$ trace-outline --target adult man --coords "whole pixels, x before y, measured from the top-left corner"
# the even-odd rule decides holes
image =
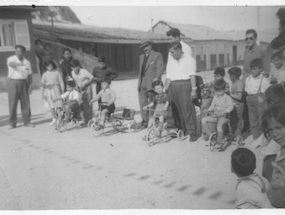
[[[173,28],[169,30],[166,34],[173,44],[173,42],[180,42],[182,46],[182,51],[183,51],[185,55],[192,56],[192,52],[190,46],[181,40],[180,35],[181,35],[180,30],[176,28]],[[168,56],[168,61],[174,59],[171,56],[170,52]]]
[[[196,75],[196,63],[194,59],[190,56],[185,54],[182,50],[182,46],[180,42],[175,42],[170,45],[170,53],[174,60],[172,64],[167,64],[166,73],[166,80],[165,89],[168,91],[175,123],[178,128],[183,130],[186,135],[190,135],[189,141],[193,142],[197,140],[196,131],[196,114],[194,105],[192,101],[196,96],[196,89],[197,91],[195,73]]]
[[[20,99],[23,122],[25,127],[34,127],[34,125],[30,123],[31,114],[30,105],[29,93],[33,92],[32,91],[32,72],[30,62],[26,59],[24,57],[26,50],[25,46],[19,45],[15,45],[15,55],[11,56],[7,59],[8,73],[8,98],[9,102],[10,120],[10,124],[9,129],[16,128],[17,118],[17,107],[18,101]]]
[[[264,69],[264,73],[267,77],[269,75],[270,69],[270,65],[269,56],[268,56],[265,48],[261,46],[256,44],[257,37],[257,33],[254,29],[250,29],[246,31],[246,39],[247,43],[244,55],[244,63],[242,79],[243,83],[245,83],[246,78],[249,76],[250,72],[250,62],[254,59],[258,58],[262,59],[262,61]]]
[[[148,111],[143,111],[143,107],[149,104],[153,99],[155,95],[155,94],[152,87],[152,83],[157,80],[160,80],[165,67],[164,66],[163,58],[161,54],[152,50],[152,41],[145,41],[143,42],[142,42],[139,48],[144,50],[144,55],[143,53],[140,57],[139,64],[139,69],[138,90],[140,107],[142,122],[142,127],[146,128],[148,124],[149,116],[149,115]]]

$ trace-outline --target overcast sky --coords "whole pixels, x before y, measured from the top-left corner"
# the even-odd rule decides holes
[[[261,29],[273,28],[278,29],[278,20],[276,16],[276,13],[280,6],[264,6],[260,7],[254,6],[177,6],[78,6],[71,6],[72,9],[84,24],[106,27],[116,27],[136,29],[148,31],[151,27],[151,19],[153,19],[153,24],[160,20],[179,23],[187,24],[206,25],[218,30],[242,30],[250,28],[257,28],[259,18],[260,28]]]

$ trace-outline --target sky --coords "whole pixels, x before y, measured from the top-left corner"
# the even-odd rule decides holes
[[[153,25],[160,20],[185,24],[205,25],[218,30],[243,30],[251,28],[257,29],[259,21],[260,30],[271,28],[272,29],[278,29],[278,20],[275,14],[280,7],[281,6],[264,6],[260,7],[254,6],[78,6],[71,6],[71,8],[76,14],[83,24],[94,25],[104,27],[114,27],[127,28],[147,31],[151,29],[151,22]]]

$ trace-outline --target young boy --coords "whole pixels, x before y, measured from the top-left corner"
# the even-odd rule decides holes
[[[215,81],[220,80],[224,80],[225,72],[224,68],[220,67],[218,67],[214,72],[214,81],[213,81],[209,83],[205,83],[203,87],[202,88],[201,94],[202,100],[202,105],[201,107],[202,117],[206,116],[202,113],[207,109],[208,109],[215,94],[214,85]],[[225,93],[229,94],[229,85],[226,81],[226,86]]]
[[[269,208],[273,208],[267,196],[266,192],[269,187],[269,182],[264,178],[253,172],[255,171],[256,165],[256,158],[253,152],[246,148],[239,148],[232,152],[231,159],[231,169],[233,173],[235,173],[238,178],[238,181],[235,190],[235,194],[236,198],[235,205],[236,209],[248,209]]]
[[[271,84],[279,83],[283,81],[284,83],[285,79],[285,66],[283,58],[283,54],[282,50],[279,50],[279,51],[275,53],[272,55],[272,59],[273,65],[271,65],[271,69],[270,73],[269,78]]]
[[[103,129],[106,117],[107,116],[114,112],[115,108],[115,104],[114,103],[116,99],[116,95],[114,91],[110,88],[111,80],[109,79],[103,79],[101,83],[102,90],[100,91],[96,97],[89,102],[90,105],[94,102],[99,100],[100,98],[102,102],[101,105],[101,116],[99,124],[99,129]]]
[[[159,137],[161,137],[161,135],[163,128],[164,122],[167,115],[167,111],[169,104],[169,100],[168,95],[164,92],[163,91],[163,85],[162,81],[158,80],[153,83],[152,86],[157,94],[154,98],[152,102],[144,107],[143,106],[143,110],[148,110],[148,108],[155,106],[155,111],[153,116],[151,120],[149,120],[148,127],[149,129],[151,126],[151,125],[155,119],[155,117],[159,117],[159,127],[157,135]]]
[[[206,112],[212,114],[209,116],[203,117],[202,120],[202,129],[204,136],[204,140],[208,140],[211,133],[211,132],[207,124],[208,123],[213,123],[211,122],[217,123],[217,142],[216,146],[218,150],[222,148],[223,136],[223,125],[228,122],[227,116],[233,109],[234,108],[232,100],[230,96],[225,93],[226,89],[226,82],[223,80],[218,80],[214,82],[215,95],[210,106],[206,111]]]
[[[76,89],[76,85],[74,81],[69,81],[66,83],[66,87],[67,91],[61,95],[61,98],[58,98],[53,101],[62,100],[64,100],[63,108],[65,112],[65,118],[66,122],[70,122],[71,118],[70,116],[72,111],[74,115],[75,116],[80,119],[83,119],[83,114],[80,110],[79,102],[80,96],[79,92]],[[82,120],[81,123],[82,124],[83,124]],[[60,117],[61,116],[57,117],[60,118]]]
[[[232,81],[232,86],[230,92],[230,96],[232,99],[234,107],[234,111],[232,111],[230,115],[231,121],[231,122],[235,122],[236,127],[235,131],[235,135],[237,139],[241,139],[241,135],[244,123],[243,119],[244,105],[244,97],[243,99],[244,91],[244,85],[242,81],[240,80],[241,72],[242,72],[240,68],[238,67],[233,67],[228,70],[230,80]]]
[[[265,96],[264,94],[265,90],[269,87],[270,83],[268,78],[264,77],[262,73],[263,69],[262,60],[258,58],[256,58],[250,62],[251,73],[247,78],[245,82],[245,92],[248,94],[246,98],[246,102],[248,109],[248,114],[251,134],[252,134],[254,140],[255,140],[259,137],[262,132],[262,126],[261,119],[265,109]]]

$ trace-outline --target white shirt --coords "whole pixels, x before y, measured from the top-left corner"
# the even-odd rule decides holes
[[[268,78],[264,77],[261,73],[260,75],[254,78],[252,75],[248,75],[250,76],[246,79],[245,86],[245,92],[247,92],[249,94],[253,94],[260,93],[258,92],[264,93],[269,86],[270,86],[270,82]]]
[[[170,63],[167,64],[166,73],[166,78],[172,80],[172,81],[177,80],[186,80],[190,79],[190,76],[195,75],[196,75],[196,62],[191,56],[183,54],[180,59],[176,60],[174,60]]]
[[[73,70],[72,73],[72,77],[76,83],[77,85],[77,86],[81,87],[87,82],[93,78],[93,75],[86,70],[84,69],[80,69],[79,73],[77,75]]]
[[[66,99],[69,101],[70,100],[75,100],[79,101],[80,97],[80,95],[78,91],[77,90],[74,90],[70,91],[66,91],[63,95],[62,93],[61,98]]]
[[[271,69],[270,73],[269,78],[272,82],[272,80],[277,80],[278,83],[282,83],[280,82],[285,81],[285,63],[281,68],[277,69],[274,65],[271,65]]]
[[[22,62],[21,62],[17,56],[16,55],[12,55],[14,56],[10,56],[7,60],[8,72],[8,78],[20,80],[27,79],[28,75],[32,74],[31,65],[29,61],[26,59],[24,57]],[[12,62],[18,63],[23,63],[23,65],[14,67],[9,66],[9,64]]]

